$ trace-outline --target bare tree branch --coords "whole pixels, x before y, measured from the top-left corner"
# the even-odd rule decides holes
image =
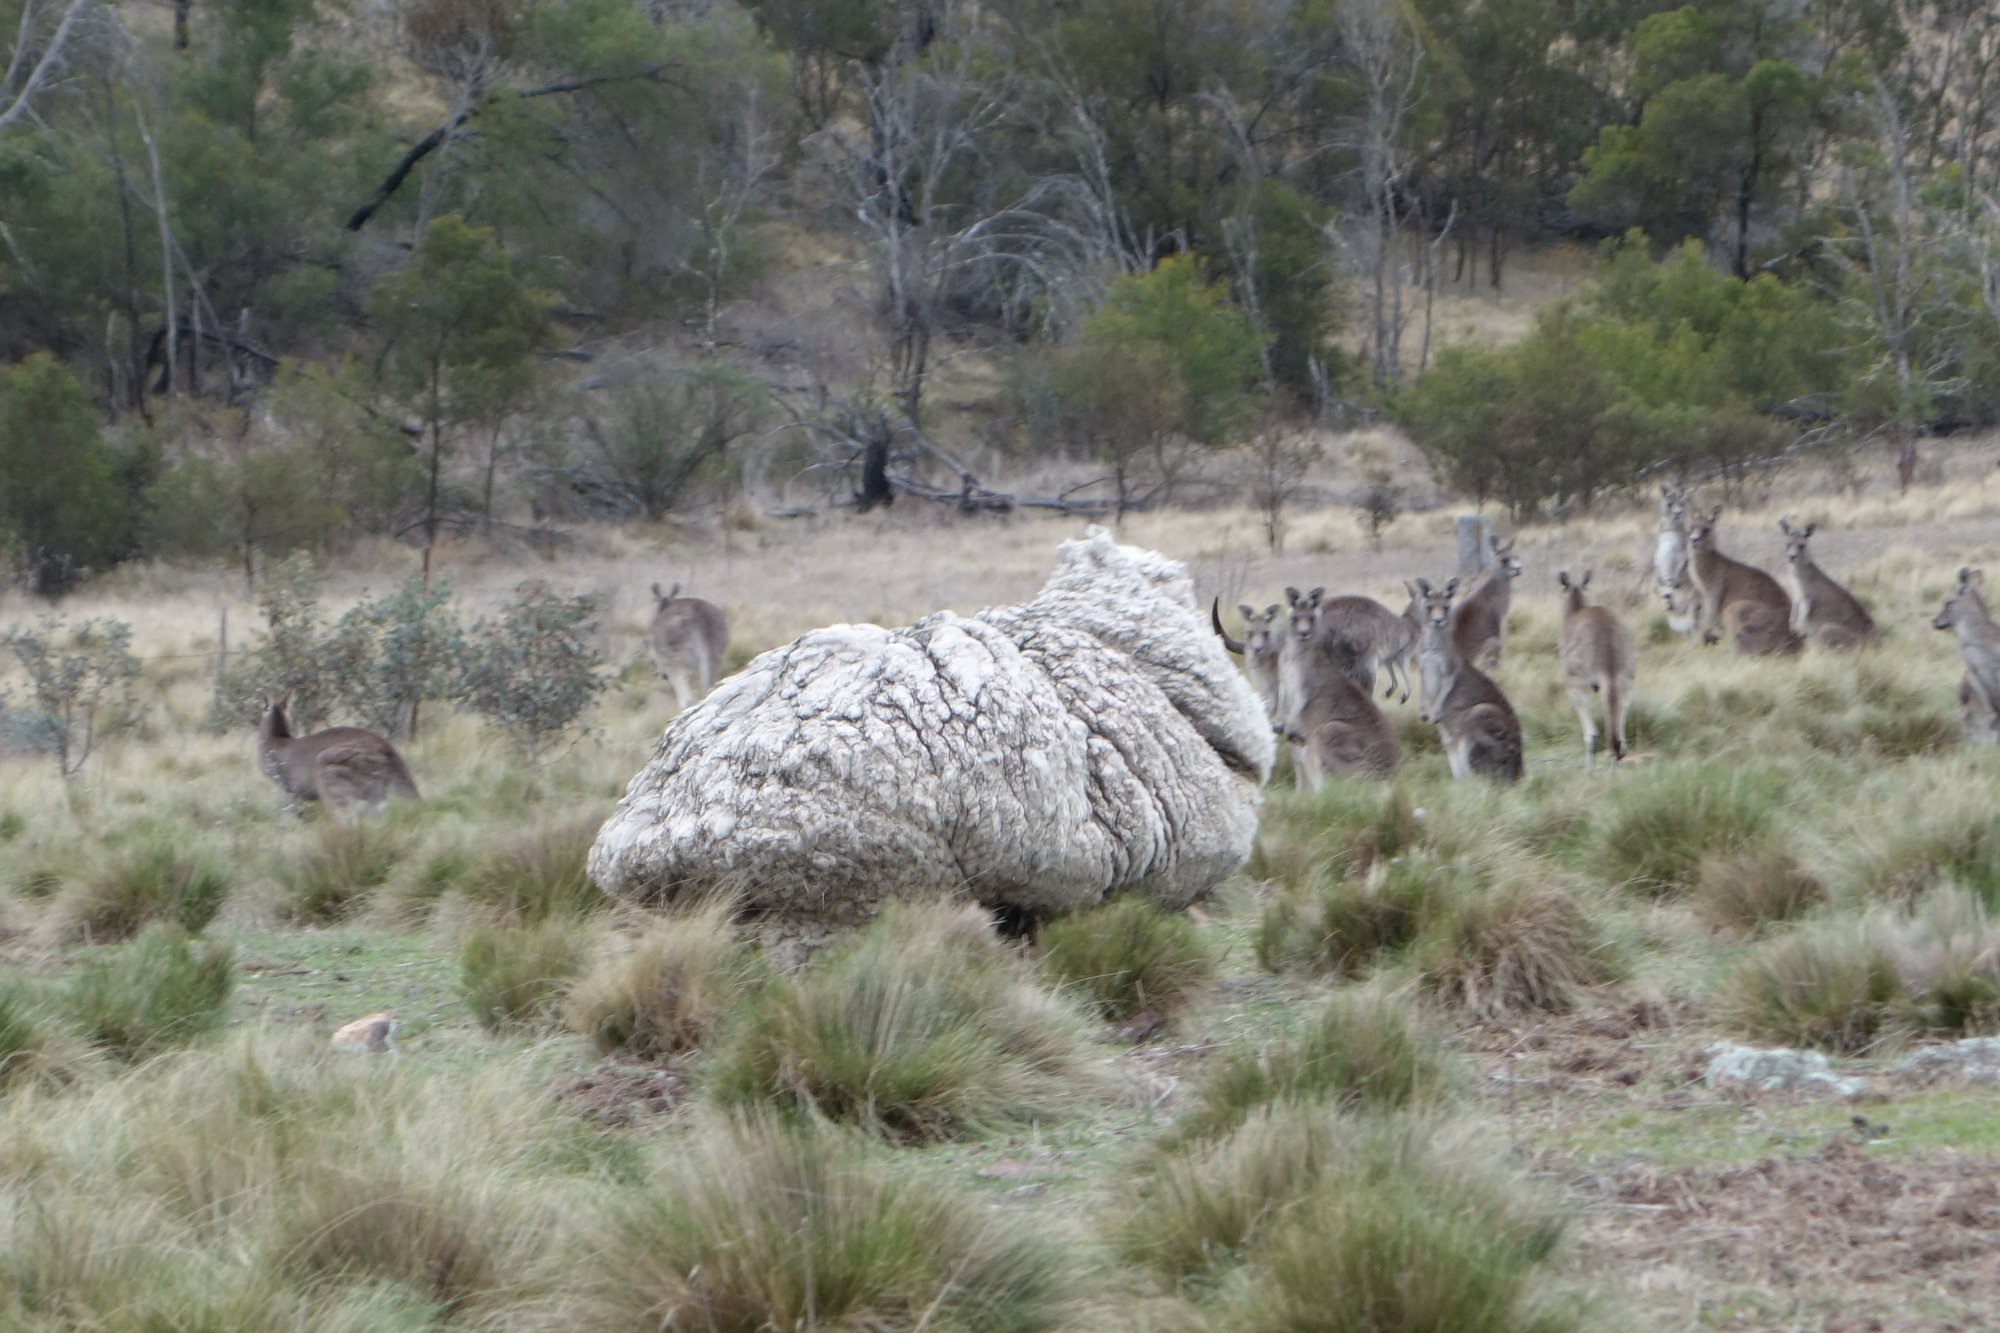
[[[32,49],[36,10],[31,0],[23,8],[20,26],[5,74],[0,77],[0,132],[28,112],[33,100],[53,73],[60,68],[63,55],[77,21],[91,0],[72,0],[23,79],[20,72]]]

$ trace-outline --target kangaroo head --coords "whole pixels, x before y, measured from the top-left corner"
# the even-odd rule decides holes
[[[652,586],[652,590],[657,606],[663,606],[677,597],[681,585],[677,582],[664,592],[656,581]]]
[[[1585,570],[1579,579],[1572,580],[1566,571],[1559,572],[1558,577],[1559,587],[1567,594],[1576,605],[1581,605],[1584,592],[1590,582],[1591,570]]]
[[[1689,494],[1685,488],[1668,486],[1662,483],[1661,488],[1660,516],[1662,527],[1671,530],[1679,530],[1685,526]]]
[[[1956,587],[1947,597],[1939,613],[1932,622],[1934,628],[1941,630],[1953,629],[1962,619],[1979,616],[1986,611],[1983,596],[1983,572],[1977,568],[1967,567],[1961,569]]]
[[[1245,621],[1244,643],[1247,651],[1253,655],[1268,655],[1279,648],[1279,633],[1277,624],[1281,609],[1277,604],[1270,604],[1259,614],[1246,605],[1240,605],[1238,609]]]
[[[1691,549],[1714,549],[1714,527],[1721,513],[1721,505],[1716,505],[1705,518],[1699,516],[1688,532],[1688,541]]]
[[[1493,553],[1496,558],[1499,573],[1510,579],[1519,577],[1522,571],[1522,563],[1513,555],[1514,539],[1509,539],[1504,543],[1495,535],[1490,540]]]
[[[1809,559],[1807,544],[1809,539],[1816,530],[1816,524],[1808,524],[1801,528],[1796,529],[1791,526],[1788,518],[1781,518],[1780,523],[1781,530],[1786,538],[1786,547],[1785,558],[1788,563],[1796,564]]]
[[[1324,592],[1324,587],[1315,587],[1302,596],[1297,595],[1295,589],[1287,588],[1287,595],[1292,599],[1289,617],[1289,632],[1293,639],[1303,643],[1313,638],[1318,630],[1319,609]]]

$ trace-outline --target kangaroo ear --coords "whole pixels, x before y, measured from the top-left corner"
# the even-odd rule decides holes
[[[1459,585],[1459,579],[1454,576],[1447,581],[1444,588],[1444,595],[1447,597],[1454,595]]]
[[[1320,604],[1325,590],[1321,587],[1315,587],[1307,593],[1306,600],[1309,605],[1315,608]]]
[[[1411,586],[1412,593],[1420,598],[1426,598],[1431,595],[1432,590],[1428,580],[1420,577],[1412,581]]]
[[[1669,500],[1673,498],[1671,488],[1663,483],[1659,488],[1662,499]]]
[[[1722,511],[1722,505],[1718,504],[1712,507],[1708,517],[1708,522],[1712,525],[1717,522]]]
[[[1284,590],[1288,605],[1296,606],[1301,599],[1301,595],[1296,587],[1287,586]]]
[[[1781,531],[1785,536],[1790,537],[1795,535],[1789,521],[1789,516],[1784,516],[1780,519],[1779,524]]]
[[[1281,608],[1275,603],[1269,606],[1266,611],[1266,616],[1276,618]]]
[[[651,586],[652,592],[656,599],[662,601],[666,600],[666,595],[662,592],[661,587],[656,581]]]
[[[1816,523],[1808,523],[1801,534],[1801,538],[1810,538],[1816,530]]]
[[[1238,604],[1237,609],[1242,617],[1247,621],[1254,619],[1255,613],[1249,605],[1245,604]]]
[[[1592,570],[1586,569],[1577,585],[1578,589],[1581,590],[1587,587],[1591,579]]]
[[[1558,580],[1559,586],[1565,590],[1570,589],[1571,585],[1570,579],[1566,571],[1559,571],[1558,576]]]

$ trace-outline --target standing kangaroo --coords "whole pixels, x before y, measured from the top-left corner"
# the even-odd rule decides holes
[[[676,697],[677,709],[684,712],[708,692],[718,675],[729,641],[728,623],[721,609],[705,599],[679,596],[679,583],[663,593],[656,582],[652,589],[657,604],[649,630],[648,647],[659,675],[668,681]]]
[[[1228,652],[1244,657],[1253,686],[1264,700],[1268,717],[1274,724],[1282,720],[1279,686],[1279,663],[1282,645],[1278,622],[1280,607],[1272,603],[1263,613],[1254,612],[1250,606],[1240,604],[1238,610],[1245,620],[1244,638],[1239,642],[1226,634],[1219,616],[1219,596],[1211,603],[1212,625]]]
[[[1995,706],[2000,697],[2000,629],[1990,617],[1983,595],[1983,571],[1968,567],[1960,569],[1958,584],[1933,622],[1934,629],[1955,631],[1966,669],[1959,686],[1959,711],[1968,744],[1990,745],[2000,741],[2000,709]]]
[[[1455,641],[1452,601],[1459,582],[1454,577],[1439,591],[1420,578],[1410,588],[1422,606],[1423,626],[1418,649],[1420,680],[1420,720],[1437,724],[1453,776],[1460,780],[1477,773],[1509,784],[1518,781],[1523,774],[1522,735],[1519,720],[1506,697],[1490,677],[1464,658]]]
[[[1625,723],[1631,700],[1637,655],[1631,633],[1618,616],[1607,607],[1588,605],[1584,595],[1591,576],[1587,569],[1574,583],[1566,572],[1559,573],[1559,583],[1564,595],[1559,647],[1563,684],[1582,725],[1587,765],[1594,766],[1598,734],[1592,715],[1591,694],[1601,694],[1604,720],[1615,762],[1627,754]]]
[[[1690,572],[1702,602],[1700,620],[1704,643],[1719,642],[1718,623],[1729,633],[1733,650],[1743,656],[1798,652],[1802,640],[1791,630],[1792,605],[1783,588],[1767,573],[1726,556],[1715,546],[1715,524],[1722,510],[1719,505],[1689,530]]]
[[[1700,597],[1691,577],[1687,517],[1689,495],[1686,489],[1661,485],[1660,521],[1654,559],[1655,579],[1666,607],[1669,627],[1683,635],[1693,632],[1700,618]]]
[[[1780,574],[1791,599],[1791,631],[1825,648],[1848,648],[1875,641],[1879,635],[1873,618],[1850,592],[1824,573],[1808,553],[1808,541],[1817,528],[1815,523],[1794,530],[1788,518],[1779,520],[1781,531],[1786,538],[1786,562]]]
[[[371,814],[383,808],[391,798],[419,799],[419,793],[407,766],[391,742],[374,732],[354,727],[332,728],[293,738],[286,713],[290,690],[265,708],[260,726],[259,759],[261,770],[294,801],[323,801],[337,820],[349,822],[357,811]]]
[[[1482,671],[1490,672],[1499,668],[1507,618],[1510,610],[1512,584],[1522,571],[1521,562],[1513,556],[1513,540],[1502,543],[1498,537],[1492,537],[1491,544],[1496,563],[1485,579],[1457,610],[1454,633],[1460,653]]]

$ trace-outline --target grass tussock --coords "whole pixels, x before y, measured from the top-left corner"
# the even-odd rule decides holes
[[[1752,845],[1708,854],[1700,864],[1690,902],[1697,916],[1713,930],[1749,934],[1768,924],[1792,920],[1826,903],[1828,895],[1823,882],[1809,871],[1785,842],[1768,839]]]
[[[541,1027],[552,1022],[572,981],[583,971],[588,957],[580,929],[569,921],[552,920],[525,926],[475,925],[467,934],[461,949],[461,981],[464,998],[482,1026],[492,1032]]]
[[[197,934],[213,920],[234,886],[229,872],[205,850],[186,850],[188,838],[150,830],[140,835],[135,845],[121,847],[58,896],[45,917],[43,936],[61,942],[109,943],[129,938],[151,921],[168,921]]]
[[[1678,894],[1694,887],[1704,858],[1758,844],[1767,834],[1787,797],[1787,785],[1774,775],[1713,763],[1672,763],[1643,771],[1611,792],[1602,803],[1594,827],[1590,862],[1595,871],[1611,882],[1660,895]]]
[[[1066,1326],[1077,1291],[1077,1268],[1059,1239],[1000,1213],[925,1169],[913,1167],[851,1131],[755,1112],[706,1124],[658,1165],[647,1185],[607,1219],[580,1261],[592,1278],[578,1326],[610,1331],[697,1327],[709,1333],[758,1333],[772,1329],[952,1329],[1014,1333]]]
[[[1269,971],[1291,969],[1342,976],[1365,976],[1381,958],[1409,946],[1427,922],[1439,916],[1455,873],[1449,864],[1425,852],[1376,863],[1359,876],[1328,875],[1317,882],[1281,889],[1261,913],[1253,938],[1253,948],[1259,964]]]
[[[586,867],[589,850],[604,819],[597,813],[551,821],[505,839],[487,855],[477,860],[461,883],[464,895],[508,922],[535,923],[561,917],[576,917],[601,912],[609,903],[589,878]]]
[[[1554,1211],[1518,1179],[1491,1164],[1493,1157],[1420,1117],[1355,1114],[1324,1106],[1280,1105],[1258,1111],[1228,1138],[1158,1158],[1135,1189],[1114,1234],[1122,1254],[1176,1289],[1206,1296],[1217,1327],[1236,1329],[1505,1333],[1572,1328],[1577,1323],[1551,1302],[1544,1274],[1563,1230]]]
[[[1422,840],[1426,829],[1402,785],[1384,791],[1375,783],[1329,783],[1312,792],[1275,792],[1265,810],[1251,873],[1293,889],[1364,875],[1375,865],[1393,859]]]
[[[231,947],[221,942],[192,940],[177,924],[155,923],[106,958],[87,958],[64,994],[64,1008],[92,1043],[120,1057],[135,1061],[194,1041],[223,1025],[235,981]]]
[[[410,851],[409,840],[387,820],[364,820],[349,825],[328,820],[315,827],[302,845],[295,841],[280,847],[274,875],[280,889],[279,911],[287,919],[304,924],[328,924],[347,918],[373,893],[389,882]]]
[[[90,1048],[53,1009],[46,996],[17,978],[0,979],[0,1092],[32,1085],[63,1085],[83,1075],[93,1063]]]
[[[1349,1109],[1406,1109],[1441,1105],[1457,1082],[1455,1063],[1439,1040],[1422,1029],[1399,998],[1373,990],[1336,994],[1301,1036],[1261,1052],[1238,1046],[1219,1057],[1214,1070],[1204,1079],[1195,1103],[1175,1124],[1177,1138],[1211,1139],[1234,1131],[1260,1108],[1274,1103],[1328,1105]]]
[[[731,1010],[762,978],[763,963],[755,947],[735,934],[727,902],[717,902],[698,911],[651,922],[628,951],[601,959],[571,988],[563,1008],[563,1022],[571,1030],[589,1038],[600,1053],[624,1052],[644,1059],[659,1059],[706,1047],[719,1035]]]
[[[1563,885],[1534,875],[1534,868],[1502,862],[1476,886],[1452,896],[1444,912],[1426,928],[1413,950],[1419,987],[1435,998],[1470,1017],[1490,1019],[1533,1010],[1563,1012],[1573,1006],[1576,988],[1611,979],[1617,971],[1598,926],[1580,900]]]
[[[1990,790],[1978,776],[1955,764],[1913,782],[1899,783],[1883,801],[1873,791],[1861,795],[1852,820],[1839,828],[1829,852],[1843,901],[1909,903],[1935,885],[1950,882],[1971,890],[1992,906],[2000,906],[2000,819]]]
[[[1216,953],[1201,932],[1184,913],[1164,913],[1136,895],[1127,895],[1102,906],[1050,922],[1041,932],[1043,968],[1070,994],[1079,996],[1104,1017],[1117,1021],[1148,1011],[1167,1017],[1184,1011],[1213,979]]]
[[[1032,973],[995,937],[981,913],[961,906],[892,906],[862,937],[836,948],[799,975],[774,979],[759,993],[718,1053],[712,1086],[725,1103],[768,1103],[872,1128],[899,1138],[946,1138],[997,1131],[1073,1112],[1097,1080],[1081,1014],[1033,981]]]

